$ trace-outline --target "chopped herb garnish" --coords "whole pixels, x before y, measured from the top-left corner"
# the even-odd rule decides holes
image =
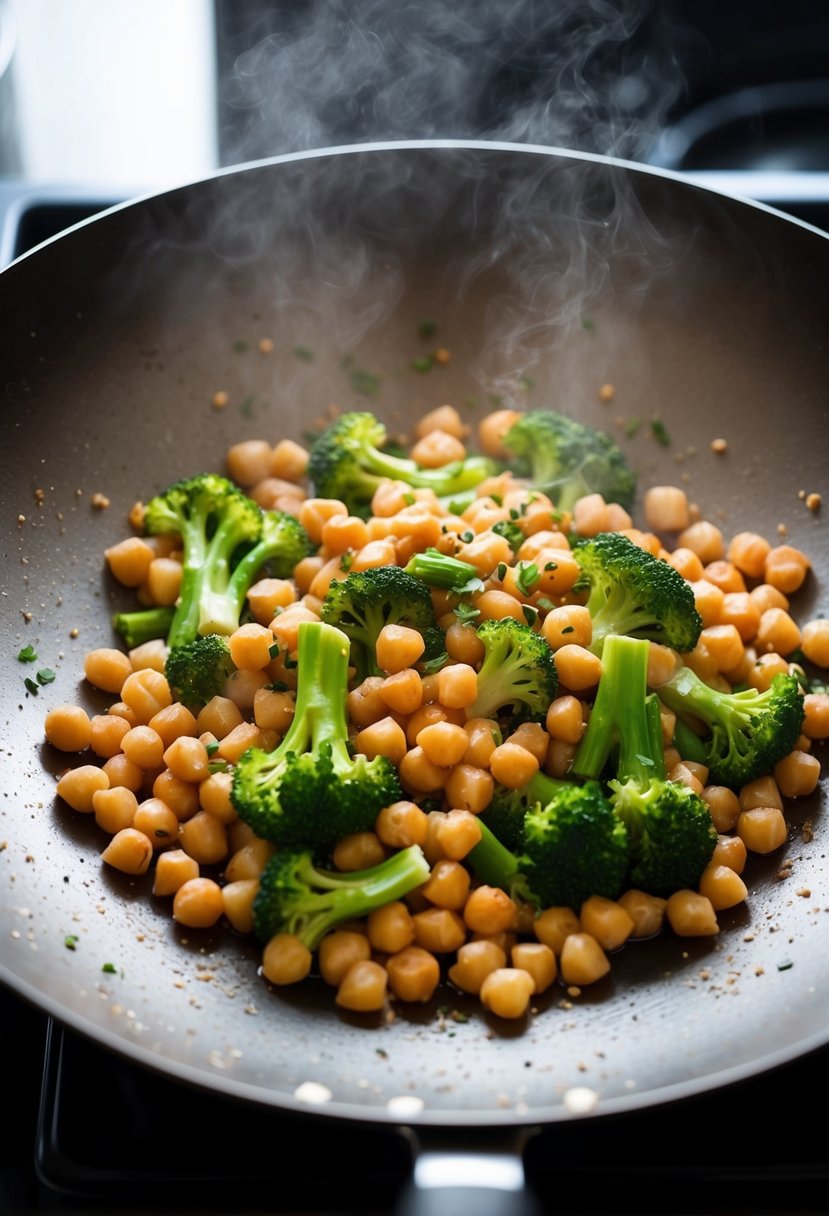
[[[547,597],[539,597],[537,601],[537,606],[547,612],[551,611],[555,608],[555,604]]]
[[[544,571],[547,572],[555,571],[558,567],[558,563],[552,560],[551,560],[546,563],[545,562]]]
[[[218,750],[220,745],[218,741],[211,741],[205,744],[205,749],[209,758],[213,756]]]
[[[791,969],[794,965],[792,960],[785,959],[777,964],[777,971],[783,971]]]
[[[342,571],[347,572],[351,569],[354,559],[354,553],[347,551],[342,554],[340,560],[340,567]]]
[[[669,446],[671,441],[667,430],[664,424],[660,419],[654,418],[651,422],[651,430],[654,437],[661,446]]]
[[[503,582],[508,568],[506,562],[500,562],[496,569],[497,580]]]
[[[523,561],[518,563],[516,581],[519,589],[523,595],[527,595],[531,594],[533,588],[540,579],[540,573],[536,564],[532,562],[525,562]]]
[[[434,364],[434,355],[427,355],[414,358],[411,363],[412,368],[416,371],[423,373],[430,371]]]
[[[37,654],[33,646],[30,644],[22,648],[18,654],[18,661],[25,663],[33,662],[37,660]]]
[[[459,539],[464,543],[471,543],[474,539],[475,535],[473,531],[467,530],[460,534]]]
[[[107,962],[102,965],[102,972],[109,974],[116,974],[117,970],[116,966],[112,963]]]
[[[468,624],[473,622],[480,614],[480,609],[466,602],[460,602],[454,610],[455,615],[461,624]]]
[[[436,321],[429,319],[422,319],[418,325],[418,336],[423,339],[428,339],[434,336],[437,331],[438,326]]]
[[[362,395],[372,397],[376,396],[379,391],[381,379],[379,375],[362,368],[348,364],[344,360],[343,365],[349,372],[349,380],[353,390]]]
[[[531,605],[522,605],[522,611],[526,621],[529,626],[533,626],[537,621],[539,614],[538,609]]]
[[[208,771],[210,774],[223,773],[229,771],[229,766],[227,762],[223,760],[213,761],[208,764]]]
[[[74,950],[79,940],[78,935],[67,935],[64,939],[64,944],[67,949]]]
[[[25,686],[30,693],[35,694],[39,693],[39,686],[34,680],[27,676],[24,680]]]
[[[563,627],[560,631],[562,635],[565,634],[569,634],[574,632],[574,626],[568,625]]]
[[[634,437],[640,429],[642,424],[641,419],[635,418],[627,421],[624,427],[624,432],[627,437],[630,438]]]
[[[386,1049],[379,1047],[375,1049],[376,1054],[379,1058],[386,1059],[388,1058],[388,1053]]]
[[[36,677],[39,684],[43,686],[50,684],[56,679],[56,674],[51,668],[43,668],[36,673]]]
[[[279,642],[274,642],[269,648],[269,655],[272,660],[278,659],[281,652],[281,648]]]
[[[489,496],[491,500],[496,506],[501,507],[503,504],[503,497],[499,494],[494,493]]]
[[[244,417],[248,418],[252,416],[253,412],[253,407],[256,395],[250,394],[239,404],[239,413]]]
[[[515,508],[510,508],[509,513],[510,519],[513,521],[517,521],[520,517],[520,511]]]
[[[247,351],[249,347],[249,343],[244,340],[236,340],[232,345],[234,350],[241,353]]]
[[[287,654],[284,660],[284,665],[286,669],[294,669],[298,667],[298,661],[290,656],[291,655]]]
[[[409,492],[404,492],[403,497],[404,503],[409,506],[414,505],[416,501],[415,493]]]
[[[287,684],[281,681],[275,681],[272,683],[265,686],[267,690],[275,692],[286,692],[290,690]]]
[[[422,662],[418,665],[423,675],[428,675],[435,674],[445,666],[449,657],[447,651],[443,651],[433,658]]]
[[[293,355],[297,358],[307,362],[313,362],[315,357],[313,351],[307,347],[299,345],[293,348]]]
[[[582,328],[587,331],[594,331],[596,327],[593,319],[589,317],[584,317],[582,320]]]
[[[496,746],[500,746],[503,741],[503,737],[500,730],[497,728],[492,728],[491,732],[491,736]]]

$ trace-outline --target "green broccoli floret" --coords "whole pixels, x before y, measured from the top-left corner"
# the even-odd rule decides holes
[[[314,547],[306,531],[295,516],[279,510],[264,510],[261,516],[261,534],[256,544],[243,555],[233,567],[228,584],[225,598],[233,608],[237,622],[241,616],[247,594],[258,574],[265,567],[274,578],[289,578],[298,563],[313,552]]]
[[[564,780],[551,777],[542,771],[537,771],[526,784],[517,789],[512,789],[496,784],[490,802],[481,814],[480,818],[501,842],[510,849],[520,849],[524,821],[527,811],[536,804],[545,805],[553,800],[568,783]]]
[[[430,868],[420,847],[413,845],[395,853],[374,867],[357,872],[336,872],[318,868],[309,850],[277,852],[267,863],[261,875],[253,906],[254,933],[265,944],[279,932],[295,935],[311,951],[315,950],[324,935],[343,921],[364,917],[376,909],[402,898],[429,878]]]
[[[214,696],[223,695],[226,681],[236,669],[232,659],[228,642],[224,637],[217,634],[208,634],[169,651],[165,664],[165,673],[173,698],[191,709],[203,708]]]
[[[657,558],[622,534],[615,532],[603,532],[593,537],[577,541],[571,550],[580,567],[587,590],[586,605],[592,620],[592,651],[600,656],[606,637],[611,634],[624,634],[661,643],[680,651],[690,651],[697,644],[702,626],[691,585],[667,561]]]
[[[176,609],[171,606],[155,606],[148,608],[115,613],[112,619],[113,628],[120,635],[128,649],[132,649],[148,641],[162,639],[166,639],[172,625]]]
[[[468,855],[467,862],[481,880],[504,889],[518,902],[533,903],[536,907],[567,906],[576,909],[593,894],[615,899],[624,888],[629,862],[628,836],[624,823],[615,815],[597,780],[580,783],[547,779],[551,782],[552,796],[530,803],[524,814],[520,835],[513,848],[507,848],[489,827],[485,814],[478,819],[482,834],[481,840]]]
[[[687,723],[702,725],[705,760],[712,780],[736,789],[760,776],[771,772],[777,762],[793,749],[802,728],[804,705],[803,691],[795,674],[778,674],[763,692],[750,688],[734,692],[726,692],[710,687],[687,666],[679,666],[670,679],[657,690],[661,700]]]
[[[523,414],[503,436],[503,446],[521,462],[516,471],[530,482],[532,488],[547,495],[559,510],[571,511],[577,499],[591,493],[600,493],[607,502],[615,502],[629,509],[635,496],[636,480],[621,450],[607,434],[561,414],[548,410],[535,410]]]
[[[612,634],[606,639],[602,657],[602,672],[586,730],[573,760],[572,773],[588,779],[599,779],[611,762],[613,774],[608,784],[613,812],[627,828],[631,857],[629,881],[634,886],[658,896],[668,896],[678,889],[695,887],[714,850],[718,838],[706,802],[689,787],[666,778],[658,697],[647,692],[648,641]]]
[[[351,642],[351,654],[357,683],[369,676],[383,675],[376,658],[376,643],[381,630],[387,625],[401,625],[416,630],[424,637],[425,647],[422,658],[427,662],[443,651],[443,635],[437,625],[429,587],[424,582],[396,566],[384,566],[351,572],[345,579],[332,581],[319,611],[322,620],[342,630]]]
[[[167,640],[171,649],[188,643],[200,634],[213,633],[230,634],[239,626],[239,615],[228,592],[231,569],[243,546],[252,546],[261,538],[262,510],[229,480],[216,474],[200,474],[176,483],[150,500],[146,507],[145,526],[150,534],[175,533],[182,538],[183,570],[180,594]]]
[[[387,440],[386,428],[375,415],[369,412],[353,411],[342,415],[315,440],[310,450],[308,474],[317,495],[342,500],[353,514],[364,513],[380,483],[389,479],[401,481],[414,488],[431,488],[439,498],[451,498],[472,489],[496,471],[496,464],[488,458],[472,455],[438,468],[422,468],[414,461],[382,450]]]
[[[230,797],[239,817],[259,836],[288,848],[311,849],[328,846],[350,833],[371,830],[381,808],[403,797],[395,766],[383,755],[370,760],[362,754],[350,755],[347,732],[346,703],[350,641],[342,631],[321,621],[303,622],[298,627],[296,704],[292,722],[279,745],[271,752],[255,747],[247,750],[234,767]]]
[[[485,649],[478,671],[476,700],[466,710],[467,717],[495,718],[500,710],[510,710],[510,724],[517,725],[525,721],[543,721],[556,694],[558,683],[553,651],[542,635],[513,618],[485,621],[476,632]]]

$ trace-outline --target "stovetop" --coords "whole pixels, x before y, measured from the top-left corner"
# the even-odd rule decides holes
[[[221,1095],[206,1094],[113,1055],[0,988],[0,1029],[5,1047],[6,1093],[12,1096],[0,1142],[0,1211],[10,1216],[69,1213],[139,1216],[169,1212],[285,1216],[304,1213],[379,1216],[393,1212],[412,1169],[410,1145],[392,1128],[249,1106]],[[818,1216],[829,1212],[829,1152],[821,1105],[829,1083],[828,1047],[764,1075],[670,1106],[542,1128],[529,1139],[524,1157],[528,1186],[538,1195],[543,1212],[563,1216],[603,1214],[646,1216],[782,1216]],[[0,265],[37,243],[119,200],[60,188],[33,188],[0,182]],[[829,231],[829,187],[821,197],[813,178],[792,176],[788,191],[778,182],[774,205]],[[739,177],[729,187],[739,194]]]

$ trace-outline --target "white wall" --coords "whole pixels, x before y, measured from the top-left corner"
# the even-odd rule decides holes
[[[218,164],[216,120],[213,7],[209,0],[12,0],[18,34],[12,69],[24,178],[36,182],[94,184],[131,194],[194,180],[212,171]]]

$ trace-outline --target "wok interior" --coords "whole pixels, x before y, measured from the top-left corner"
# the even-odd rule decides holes
[[[399,435],[425,410],[450,401],[474,420],[496,403],[563,410],[609,431],[636,417],[644,423],[634,439],[621,438],[644,488],[678,481],[727,536],[744,528],[785,537],[811,554],[814,573],[793,607],[804,620],[824,602],[829,554],[821,522],[797,496],[821,486],[825,470],[828,241],[789,220],[629,166],[528,149],[456,147],[354,149],[257,165],[116,210],[36,251],[0,276],[3,363],[3,713],[2,978],[21,995],[114,1050],[188,1081],[255,1101],[303,1109],[295,1091],[308,1080],[328,1087],[331,1114],[397,1121],[400,1097],[423,1101],[422,1122],[479,1124],[569,1119],[568,1091],[585,1085],[599,1094],[598,1114],[672,1099],[768,1068],[824,1043],[829,970],[819,904],[827,828],[820,793],[788,808],[792,878],[778,879],[782,855],[750,862],[748,905],[721,915],[718,939],[680,939],[670,935],[624,948],[604,982],[569,1000],[562,988],[544,996],[528,1025],[505,1025],[446,989],[428,1006],[369,1021],[336,1012],[331,992],[310,984],[274,994],[257,974],[256,948],[226,932],[176,929],[167,903],[149,897],[149,883],[104,872],[96,826],[55,802],[54,783],[66,760],[42,744],[42,716],[52,704],[79,700],[93,711],[104,705],[81,681],[84,651],[112,643],[111,609],[133,601],[103,574],[102,549],[128,534],[128,509],[183,474],[221,466],[228,444],[244,438],[303,438],[334,407],[372,409]],[[426,373],[414,371],[421,320],[432,320],[451,361]],[[35,696],[26,693],[17,653],[28,642],[59,677]],[[655,443],[649,423],[659,417],[671,446]],[[597,397],[606,381],[617,389],[609,406]],[[224,411],[210,404],[219,388],[230,396]],[[729,441],[725,456],[708,449],[720,435]],[[97,491],[111,500],[105,511],[89,504]]]

